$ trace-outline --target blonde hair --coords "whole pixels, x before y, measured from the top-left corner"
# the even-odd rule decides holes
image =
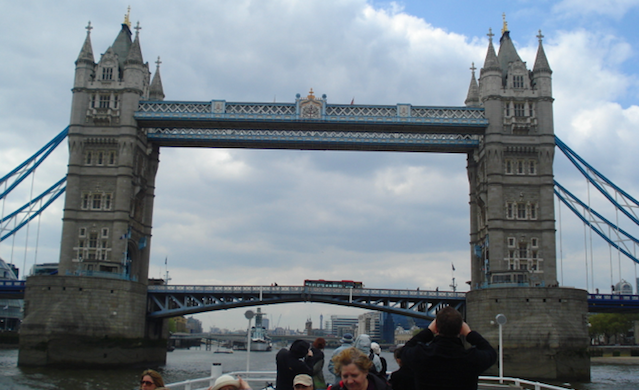
[[[337,374],[341,375],[342,366],[343,367],[351,364],[355,364],[358,369],[363,372],[368,373],[373,364],[371,360],[362,352],[358,349],[354,347],[349,348],[345,349],[338,354],[332,358],[334,365],[334,369]]]
[[[154,370],[150,369],[144,370],[140,377],[140,380],[143,380],[144,376],[150,376],[157,388],[158,387],[163,387],[166,385],[165,384],[162,377],[159,373]]]

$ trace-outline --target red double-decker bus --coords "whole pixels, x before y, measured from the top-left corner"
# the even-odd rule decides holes
[[[321,287],[344,288],[363,288],[364,286],[362,282],[347,280],[336,281],[319,279],[320,280],[308,280],[308,279],[304,281],[304,286],[313,287]]]

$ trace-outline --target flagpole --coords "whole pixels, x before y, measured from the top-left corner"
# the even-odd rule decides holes
[[[168,263],[168,257],[169,256],[165,257],[165,285],[168,285],[169,280]]]
[[[453,292],[456,292],[456,289],[457,285],[455,283],[455,278],[454,276],[455,268],[453,263],[451,263],[452,270],[451,272],[452,278],[452,282],[450,286],[453,290]]]

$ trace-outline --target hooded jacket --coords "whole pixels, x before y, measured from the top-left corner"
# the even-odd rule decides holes
[[[312,359],[308,354],[311,345],[306,341],[302,340],[295,340],[289,349],[283,348],[277,353],[276,358],[277,375],[276,376],[276,388],[279,390],[293,390],[293,381],[295,376],[299,374],[307,374],[311,377],[313,372]]]
[[[372,354],[371,345],[372,343],[369,335],[365,334],[361,334],[355,339],[354,347],[358,348],[361,351],[372,360],[374,367],[376,373],[380,373],[383,369],[381,360],[379,356],[373,353]]]

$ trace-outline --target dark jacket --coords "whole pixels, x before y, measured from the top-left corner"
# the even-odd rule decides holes
[[[315,390],[326,389],[327,385],[324,377],[323,370],[324,365],[325,361],[325,356],[323,351],[315,347],[311,347],[311,350],[313,353],[311,360],[313,368],[313,374],[312,374]]]
[[[413,372],[406,365],[402,365],[398,370],[391,373],[389,382],[394,390],[415,390],[415,377]]]
[[[370,373],[366,375],[369,383],[369,389],[371,382],[373,385],[373,390],[393,390],[391,386],[388,383],[377,376]],[[339,382],[331,387],[330,390],[348,390],[340,379]]]
[[[476,390],[479,375],[495,363],[497,354],[490,344],[478,332],[472,331],[466,336],[466,341],[474,347],[466,350],[460,338],[439,336],[435,337],[429,329],[425,329],[408,341],[402,350],[401,357],[402,363],[412,370],[415,375],[415,385],[417,390],[436,389]]]
[[[293,390],[293,380],[296,375],[301,374],[305,374],[312,375],[312,366],[311,357],[307,356],[308,351],[310,347],[309,343],[303,340],[297,340],[292,343],[290,350],[283,347],[276,355],[276,366],[277,370],[276,381],[276,388],[279,390]]]

